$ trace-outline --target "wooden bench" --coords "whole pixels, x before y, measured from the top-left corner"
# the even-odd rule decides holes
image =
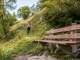
[[[80,24],[76,25],[78,24],[72,24],[72,26],[65,27],[57,29],[52,29],[48,31],[46,31],[47,36],[44,37],[44,40],[37,40],[34,42],[43,43],[43,44],[46,43],[49,45],[50,48],[52,45],[56,45],[61,49],[67,54],[70,54],[76,57],[77,56],[80,54],[80,49],[78,47],[80,44],[79,40],[80,38],[80,33],[79,33],[76,31],[80,29]],[[70,46],[72,48],[70,50],[65,47],[68,46],[66,47]],[[77,40],[78,40],[78,41],[77,42]]]

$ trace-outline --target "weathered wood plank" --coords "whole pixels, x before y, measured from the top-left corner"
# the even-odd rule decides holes
[[[65,38],[69,39],[72,38],[70,39],[80,38],[80,33],[75,33],[73,34],[69,34],[57,35],[46,36],[43,38],[48,39],[65,39]]]
[[[80,24],[76,25],[74,25],[70,26],[57,29],[54,29],[47,31],[46,30],[46,34],[50,34],[54,33],[63,32],[69,31],[76,30],[80,29]]]
[[[80,42],[74,41],[57,41],[45,40],[37,40],[34,42],[41,42],[51,44],[55,44],[68,45],[73,45],[80,44]]]

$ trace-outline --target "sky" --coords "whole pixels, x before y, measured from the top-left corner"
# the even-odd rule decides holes
[[[11,13],[15,12],[17,15],[17,11],[20,7],[24,6],[28,6],[31,7],[32,5],[37,3],[39,0],[17,0],[16,5],[17,3],[17,6],[15,10],[9,12],[11,12]]]

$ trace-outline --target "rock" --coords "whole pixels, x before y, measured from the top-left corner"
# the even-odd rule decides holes
[[[24,57],[22,56],[18,56],[20,57],[16,57],[15,60],[20,60]]]
[[[31,56],[33,57],[29,57],[28,60],[39,60],[39,57],[37,56]]]
[[[47,56],[44,54],[40,56],[35,56],[27,55],[23,56],[25,55],[17,57],[16,56],[15,60],[59,60],[55,58],[50,56]]]
[[[41,56],[33,56],[28,58],[28,60],[59,60],[55,58],[50,56],[43,55]]]

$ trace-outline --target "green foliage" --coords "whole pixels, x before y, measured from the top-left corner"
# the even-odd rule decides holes
[[[34,3],[30,8],[31,14],[34,14],[36,11],[36,7]]]
[[[20,7],[18,10],[18,14],[17,12],[18,16],[19,17],[20,17],[24,19],[26,19],[30,13],[30,10],[28,6],[22,6],[24,7]]]
[[[16,32],[14,31],[9,31],[9,33],[7,33],[7,40],[6,38],[7,41],[11,39],[15,36]]]
[[[6,14],[6,17],[8,18],[4,19],[4,24],[5,30],[7,37],[5,38],[7,38],[11,38],[11,36],[13,37],[13,35],[11,35],[11,34],[10,28],[14,23],[15,20],[16,22],[16,16],[10,14]],[[4,37],[4,34],[2,21],[1,19],[0,24],[1,22],[0,27],[0,31],[1,33],[0,38],[4,38],[6,37]]]
[[[11,53],[10,51],[12,50],[7,50],[7,51],[3,53],[3,52],[0,48],[0,60],[13,60],[13,56],[12,58]]]
[[[28,22],[29,22],[24,20],[24,21],[20,21],[15,23],[15,25],[11,26],[10,28],[12,29],[10,31],[8,35],[10,38],[7,38],[11,40],[6,41],[5,43],[1,44],[0,48],[2,49],[2,53],[4,53],[3,56],[0,57],[3,58],[3,60],[5,60],[6,57],[6,60],[9,60],[10,59],[10,60],[13,59],[13,57],[17,56],[17,55],[22,55],[22,54],[25,54],[27,51],[28,53],[35,54],[35,53],[39,53],[41,51],[40,49],[42,49],[42,47],[40,45],[39,46],[36,44],[33,43],[34,40],[41,39],[42,37],[39,37],[37,34],[39,33],[39,35],[41,35],[39,31],[37,31],[37,34],[36,34],[33,36],[34,33],[36,32],[36,30],[34,30],[34,27],[36,26],[36,24],[38,24],[37,26],[38,26],[38,29],[40,29],[40,30],[43,29],[41,32],[42,34],[45,30],[43,28],[47,25],[43,23],[39,24],[37,23],[38,19],[36,20],[35,25],[33,24],[31,29],[33,29],[34,31],[33,33],[31,32],[30,36],[29,36],[26,34],[26,26]],[[13,39],[10,39],[10,38],[13,38]],[[36,14],[35,16],[37,16]],[[34,19],[36,19],[35,17]],[[12,37],[13,35],[14,37]],[[6,56],[5,54],[7,54]],[[5,46],[7,46],[5,47]],[[36,52],[36,51],[38,51]],[[40,13],[40,12],[39,12]],[[34,16],[33,16],[34,17]],[[31,22],[32,23],[32,22]],[[34,25],[34,26],[33,26]],[[15,31],[16,31],[16,32]],[[37,36],[36,35],[37,35]],[[2,54],[1,54],[2,55]],[[3,57],[4,56],[4,57]],[[10,57],[10,58],[9,58]]]
[[[10,10],[8,9],[13,10],[16,8],[16,1],[18,0],[2,0],[5,1],[4,5],[5,9]]]
[[[12,60],[13,58],[14,57],[18,55],[20,55],[24,54],[28,52],[32,52],[30,50],[34,49],[38,51],[37,49],[40,47],[36,48],[34,47],[37,45],[34,45],[33,41],[37,39],[39,39],[39,37],[37,36],[28,36],[26,37],[24,36],[19,33],[18,32],[18,36],[20,34],[20,39],[16,34],[16,38],[15,36],[14,39],[11,40],[6,42],[6,43],[1,44],[0,49],[1,49],[0,52],[0,59],[3,60]],[[35,52],[36,52],[36,51],[35,50]]]
[[[16,5],[15,6],[16,0],[0,0],[0,33],[3,35],[0,35],[0,38],[5,38],[6,37],[7,39],[7,33],[9,33],[10,26],[13,25],[13,21],[14,19],[17,20],[15,18],[16,16],[13,17],[9,12],[7,15],[7,12],[9,9],[12,10],[14,9]]]
[[[6,18],[7,21],[5,22],[10,26],[12,26],[13,25],[16,20],[17,22],[16,15],[15,13],[11,14],[8,12],[7,11]]]
[[[47,1],[44,0],[44,2],[41,2],[40,7],[40,8],[44,8],[47,7],[47,10],[44,12],[43,17],[43,21],[44,19],[46,23],[50,25],[51,25],[51,27],[55,28],[64,27],[70,25],[75,22],[78,23],[80,23],[80,5],[79,7],[80,1],[76,0],[58,0],[60,1],[56,0],[45,0]]]
[[[41,52],[42,46],[41,45],[37,45],[37,44],[27,53],[32,54],[39,54]]]

